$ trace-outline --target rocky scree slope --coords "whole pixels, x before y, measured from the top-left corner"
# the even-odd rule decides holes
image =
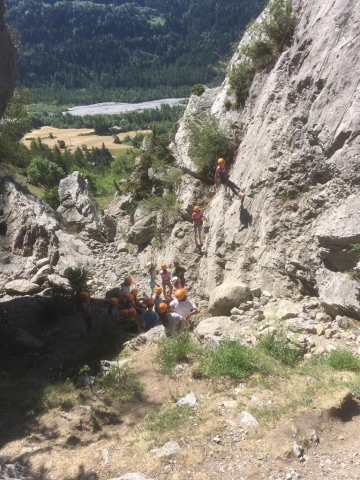
[[[162,250],[142,246],[139,257],[144,262],[151,258],[157,261],[169,261],[179,255],[188,267],[190,276],[204,300],[213,288],[227,278],[237,278],[269,290],[277,296],[299,299],[304,295],[317,295],[329,314],[360,318],[359,285],[355,278],[359,273],[360,209],[359,105],[360,43],[359,34],[360,6],[358,2],[337,0],[333,2],[294,2],[293,9],[298,12],[298,21],[292,45],[281,54],[272,69],[263,71],[255,76],[245,108],[226,110],[223,100],[230,98],[234,102],[227,77],[219,89],[207,89],[200,97],[192,96],[172,146],[178,165],[185,170],[178,192],[180,216]],[[235,157],[230,179],[247,187],[247,196],[243,205],[222,187],[216,192],[196,178],[196,168],[189,154],[190,147],[186,119],[202,112],[211,112],[224,126],[237,122],[241,135],[241,143]],[[195,203],[201,205],[210,223],[202,255],[194,253],[190,214]],[[244,37],[228,68],[240,61],[240,47],[248,40]]]

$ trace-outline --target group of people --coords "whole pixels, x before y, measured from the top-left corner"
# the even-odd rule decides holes
[[[173,260],[174,268],[172,273],[165,262],[161,263],[159,271],[152,262],[148,262],[146,266],[148,273],[148,282],[150,289],[150,297],[143,301],[138,300],[138,290],[131,287],[133,282],[131,277],[126,277],[121,285],[109,299],[109,314],[113,322],[117,323],[129,319],[135,319],[139,333],[143,332],[160,324],[164,325],[166,334],[170,335],[177,331],[181,331],[190,316],[200,313],[194,302],[188,299],[185,287],[185,268],[181,266],[179,259]],[[221,184],[230,188],[233,193],[243,201],[246,189],[239,187],[230,180],[225,161],[222,157],[217,160],[217,167],[215,173],[215,185],[218,189]],[[200,206],[196,205],[193,210],[192,218],[194,229],[195,243],[197,248],[202,246],[202,240],[201,236],[203,221],[208,221],[202,212]],[[83,316],[89,332],[92,327],[91,308],[88,292],[80,292]]]
[[[133,281],[131,277],[126,277],[120,287],[112,291],[113,296],[108,299],[108,312],[112,322],[116,324],[121,324],[128,320],[134,320],[137,326],[138,332],[142,333],[161,324],[165,327],[165,331],[168,336],[183,330],[186,323],[191,316],[200,312],[195,303],[187,298],[187,293],[185,287],[185,268],[181,266],[179,260],[175,258],[173,272],[169,271],[166,263],[161,263],[159,272],[151,261],[147,265],[149,277],[148,281],[150,288],[150,297],[143,301],[138,298],[138,290],[132,287]],[[89,332],[92,327],[90,297],[88,292],[82,291],[80,295],[83,317]]]

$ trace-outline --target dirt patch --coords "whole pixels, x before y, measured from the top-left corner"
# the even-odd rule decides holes
[[[99,136],[90,133],[94,130],[88,129],[60,129],[48,126],[44,126],[39,129],[34,130],[23,137],[22,142],[28,147],[30,147],[31,139],[40,137],[43,143],[51,147],[57,145],[58,140],[63,140],[68,148],[70,150],[74,150],[78,147],[85,145],[90,149],[93,147],[101,148],[103,142],[107,148],[113,150],[122,150],[130,148],[128,145],[120,144],[114,144],[112,136]],[[139,132],[131,131],[129,132],[117,134],[122,142],[126,136],[134,137]],[[150,130],[139,131],[145,134],[150,132]],[[54,138],[48,138],[51,133]]]

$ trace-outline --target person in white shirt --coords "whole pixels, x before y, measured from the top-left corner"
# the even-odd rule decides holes
[[[167,304],[163,302],[158,307],[158,312],[160,319],[160,321],[165,328],[166,336],[170,336],[174,333],[178,333],[182,332],[184,328],[184,324],[186,323],[186,319],[180,315],[176,313],[168,311],[170,310]]]
[[[198,314],[201,311],[196,306],[196,304],[192,301],[187,299],[186,293],[186,289],[179,289],[174,292],[175,299],[170,303],[170,307],[178,314],[185,318]]]

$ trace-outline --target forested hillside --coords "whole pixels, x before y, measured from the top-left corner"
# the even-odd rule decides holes
[[[34,91],[35,98],[47,101],[55,98],[60,104],[108,100],[127,100],[133,101],[172,95],[181,96],[188,95],[189,87],[197,83],[209,84],[215,80],[216,74],[214,67],[222,57],[231,54],[231,44],[238,40],[247,23],[258,15],[263,7],[265,0],[138,0],[131,3],[121,0],[65,1],[45,0],[7,0],[7,22],[21,34],[21,43],[18,50],[20,83]]]

